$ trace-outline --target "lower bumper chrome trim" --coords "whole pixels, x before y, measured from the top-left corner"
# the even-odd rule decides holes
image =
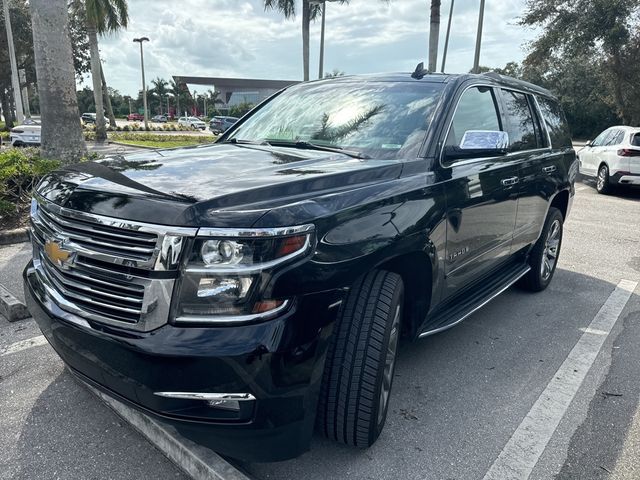
[[[154,392],[154,395],[167,398],[171,398],[192,400],[215,401],[225,400],[242,401],[253,401],[257,399],[252,394],[246,393],[213,393],[191,392]]]

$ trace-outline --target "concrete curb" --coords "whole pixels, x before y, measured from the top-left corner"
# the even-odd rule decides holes
[[[31,316],[25,305],[16,298],[0,284],[0,314],[4,316],[9,322],[13,322],[28,318]]]
[[[25,227],[12,230],[8,230],[0,232],[0,245],[6,245],[10,244],[21,243],[29,241],[28,227]]]
[[[85,386],[119,416],[137,430],[170,460],[194,480],[251,480],[247,476],[238,470],[214,452],[183,437],[170,426],[164,424],[126,405],[85,383],[81,382]]]

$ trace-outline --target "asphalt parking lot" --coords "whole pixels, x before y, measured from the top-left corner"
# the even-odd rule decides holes
[[[566,226],[559,267],[551,286],[540,295],[510,289],[456,328],[401,347],[388,421],[379,441],[369,450],[355,450],[314,437],[311,451],[296,460],[271,464],[236,464],[254,479],[466,479],[522,478],[523,470],[533,479],[640,479],[640,374],[640,191],[624,191],[612,196],[598,196],[591,182],[578,183],[575,202]],[[0,478],[33,479],[111,478],[126,479],[187,478],[180,470],[68,374],[48,344],[18,343],[40,335],[32,319],[11,324],[0,318]],[[0,247],[0,283],[21,297],[20,271],[31,255],[28,244]]]

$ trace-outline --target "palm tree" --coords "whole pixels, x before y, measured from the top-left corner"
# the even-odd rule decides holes
[[[302,0],[302,28],[303,50],[303,66],[304,80],[309,81],[309,61],[310,25],[311,21],[315,21],[322,13],[322,9],[320,5],[315,3],[311,4],[310,0]],[[281,11],[286,19],[295,17],[296,13],[296,0],[264,0],[264,4],[265,10],[271,9]],[[342,4],[349,3],[349,0],[336,0]]]
[[[431,72],[435,72],[437,68],[438,45],[439,37],[440,18],[441,0],[431,0],[430,25],[429,48],[429,66],[428,70]]]
[[[90,50],[92,82],[96,109],[96,140],[103,141],[107,139],[104,113],[103,89],[100,54],[98,44],[98,36],[114,32],[122,28],[126,28],[128,24],[128,8],[126,0],[73,0],[73,6],[78,9],[83,7],[84,11]]]
[[[182,99],[186,106],[186,95],[185,91],[186,89],[184,85],[179,83],[172,79],[169,84],[169,91],[173,96],[175,100],[176,104],[176,116],[180,117],[182,114],[180,110],[180,103]]]
[[[166,80],[158,77],[150,82],[154,85],[150,91],[152,96],[156,97],[159,103],[160,109],[159,113],[162,114],[163,110],[163,101],[167,96],[169,92],[167,88],[169,84]]]
[[[80,160],[86,153],[86,148],[79,119],[79,114],[76,91],[75,75],[69,31],[69,22],[67,0],[30,0],[29,5],[31,12],[36,72],[42,123],[42,155],[46,158],[59,160],[64,163],[72,163]]]

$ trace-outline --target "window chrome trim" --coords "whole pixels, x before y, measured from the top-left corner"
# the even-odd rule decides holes
[[[315,230],[315,225],[310,224],[296,226],[268,228],[245,228],[241,229],[227,228],[199,228],[197,235],[199,237],[212,237],[235,238],[251,238],[287,236],[311,232]]]
[[[174,321],[175,324],[231,324],[245,323],[268,320],[287,310],[291,304],[290,300],[284,300],[283,304],[273,310],[256,314],[240,315],[225,315],[215,316],[193,315],[188,315],[176,317]]]
[[[527,95],[533,96],[536,101],[536,106],[539,108],[537,104],[537,95],[528,91],[501,85],[480,83],[474,83],[465,87],[462,91],[457,102],[443,140],[438,157],[438,162],[441,168],[447,169],[453,167],[466,165],[485,161],[492,158],[508,158],[511,156],[529,153],[533,153],[537,151],[548,151],[552,150],[551,143],[549,137],[549,147],[545,147],[519,151],[515,152],[511,152],[499,157],[487,157],[456,161],[452,162],[450,166],[445,166],[443,160],[445,144],[450,132],[462,96],[471,88],[489,88],[493,89],[493,96],[495,101],[499,101],[497,97],[496,89],[503,89],[513,91]],[[498,117],[502,123],[504,122],[498,105],[496,105]],[[503,129],[506,126],[502,125]],[[549,135],[548,130],[546,135]]]

